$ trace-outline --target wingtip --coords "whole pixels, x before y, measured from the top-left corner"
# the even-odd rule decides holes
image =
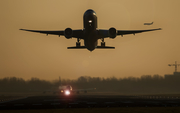
[[[27,31],[27,29],[18,29],[20,30]]]

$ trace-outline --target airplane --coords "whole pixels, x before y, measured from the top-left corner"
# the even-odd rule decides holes
[[[61,82],[61,78],[59,77],[60,86],[59,86],[58,90],[47,90],[42,93],[51,92],[54,94],[57,94],[55,93],[59,94],[63,94],[68,96],[69,95],[73,93],[75,93],[79,94],[81,92],[87,93],[87,91],[94,90],[96,90],[96,88],[81,89],[74,89],[76,90],[72,89],[72,86],[70,85],[62,85]]]
[[[90,51],[92,51],[97,48],[98,49],[115,49],[115,47],[106,46],[104,40],[104,38],[108,38],[108,37],[113,39],[117,37],[115,36],[121,35],[121,36],[129,34],[133,34],[145,32],[159,30],[161,30],[161,28],[156,29],[142,30],[117,30],[113,27],[110,28],[106,30],[107,29],[98,29],[97,26],[97,16],[94,10],[90,9],[88,9],[84,14],[83,18],[83,22],[84,26],[83,29],[72,30],[71,28],[66,28],[65,30],[53,31],[34,30],[23,29],[19,29],[22,30],[31,32],[35,32],[39,33],[57,35],[60,37],[61,35],[68,39],[75,38],[77,38],[76,46],[71,47],[67,47],[67,49],[83,49],[85,48],[89,50]],[[102,39],[101,46],[98,46],[98,39]],[[81,46],[80,40],[83,39],[84,41],[84,46]]]
[[[144,23],[144,25],[152,25],[154,22],[150,23]]]

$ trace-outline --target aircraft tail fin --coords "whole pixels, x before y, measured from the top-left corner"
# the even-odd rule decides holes
[[[107,46],[98,46],[95,48],[102,49],[115,49],[115,47]]]
[[[115,47],[107,46],[98,46],[95,48],[100,49],[115,49]],[[83,46],[75,46],[71,47],[67,47],[67,49],[85,49],[87,47]]]
[[[67,49],[85,49],[87,47],[83,46],[75,46],[71,47],[67,47]]]

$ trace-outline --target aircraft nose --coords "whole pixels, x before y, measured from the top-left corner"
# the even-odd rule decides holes
[[[87,14],[92,14],[96,15],[95,11],[91,9],[89,9],[84,13]]]

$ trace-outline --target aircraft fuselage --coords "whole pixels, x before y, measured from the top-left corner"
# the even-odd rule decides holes
[[[89,9],[91,10],[87,10],[84,14],[83,20],[84,22],[83,36],[84,38],[84,44],[87,48],[88,50],[93,51],[96,47],[98,43],[98,34],[96,28],[97,30],[97,18],[96,14],[93,10]]]

